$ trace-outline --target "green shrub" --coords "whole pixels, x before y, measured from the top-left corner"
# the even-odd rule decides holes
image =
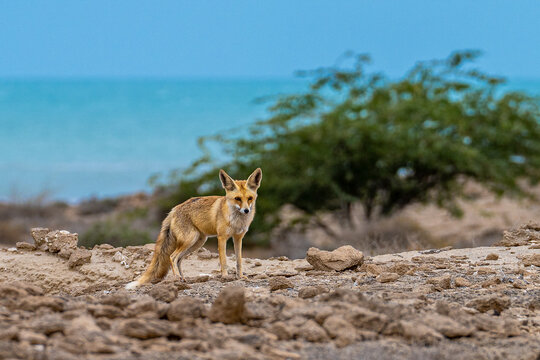
[[[477,58],[478,52],[455,52],[448,59],[417,63],[403,78],[392,80],[378,73],[365,72],[367,56],[357,56],[353,65],[345,68],[325,68],[305,73],[313,79],[308,92],[280,97],[270,108],[271,117],[252,126],[247,133],[233,132],[200,139],[204,155],[172,182],[163,187],[164,195],[160,203],[164,211],[192,196],[223,193],[217,176],[220,166],[234,177],[243,178],[260,166],[264,173],[257,203],[258,214],[252,227],[251,236],[263,234],[277,224],[277,211],[285,204],[292,204],[315,218],[320,211],[343,211],[345,220],[351,213],[351,204],[362,203],[366,218],[388,215],[414,202],[435,203],[458,216],[461,210],[455,201],[463,195],[463,184],[471,179],[498,195],[528,196],[527,186],[540,180],[540,127],[538,99],[519,92],[501,90],[502,79],[484,74],[466,64]]]

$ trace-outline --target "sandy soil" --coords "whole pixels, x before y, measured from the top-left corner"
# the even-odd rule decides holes
[[[349,359],[539,359],[540,352],[540,230],[531,229],[522,245],[416,251],[365,258],[361,266],[340,272],[315,270],[305,259],[290,260],[285,257],[269,259],[243,259],[247,280],[235,280],[233,271],[234,259],[229,257],[230,277],[223,280],[218,274],[217,254],[204,250],[183,261],[183,267],[187,282],[181,282],[169,274],[163,282],[127,292],[122,287],[141,273],[152,256],[152,246],[119,248],[101,244],[91,251],[88,263],[78,265],[56,253],[34,249],[30,246],[0,250],[0,358],[59,359]]]

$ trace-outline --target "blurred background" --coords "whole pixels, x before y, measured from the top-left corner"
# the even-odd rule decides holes
[[[154,241],[162,219],[170,208],[194,195],[223,194],[217,175],[221,166],[236,179],[244,179],[259,165],[264,171],[257,216],[244,243],[254,255],[304,257],[307,247],[334,248],[347,242],[370,254],[447,246],[462,247],[486,245],[499,240],[503,229],[540,217],[540,46],[540,4],[536,1],[353,1],[203,1],[105,1],[79,2],[55,0],[51,1],[0,1],[0,245],[9,247],[18,241],[30,241],[29,227],[58,228],[80,233],[80,245],[90,247],[104,242],[119,246],[138,245]]]

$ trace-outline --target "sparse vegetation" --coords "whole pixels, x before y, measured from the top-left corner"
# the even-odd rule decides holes
[[[103,244],[110,244],[116,247],[120,247],[142,245],[152,242],[155,240],[149,231],[139,230],[133,227],[133,224],[124,221],[113,219],[109,219],[109,220],[97,222],[90,227],[86,232],[82,234],[79,240],[79,246],[90,248],[96,245]]]
[[[163,212],[194,195],[214,194],[222,192],[217,175],[220,166],[234,176],[246,176],[256,167],[263,167],[264,178],[257,204],[259,213],[252,227],[251,236],[257,233],[259,242],[265,242],[265,234],[278,223],[278,212],[284,204],[292,204],[313,219],[322,211],[342,211],[344,221],[350,221],[352,203],[361,203],[367,219],[388,215],[415,202],[434,203],[458,216],[462,212],[456,201],[462,197],[465,181],[473,180],[497,195],[530,196],[528,185],[540,181],[540,112],[538,99],[519,92],[501,90],[503,79],[485,74],[469,65],[479,54],[474,51],[452,53],[447,59],[417,63],[402,79],[392,80],[379,73],[366,73],[367,55],[356,56],[351,67],[323,68],[303,74],[313,79],[308,92],[280,97],[270,108],[271,117],[254,125],[246,132],[239,131],[207,137],[200,140],[204,155],[170,183],[161,187],[165,194],[160,203]]]

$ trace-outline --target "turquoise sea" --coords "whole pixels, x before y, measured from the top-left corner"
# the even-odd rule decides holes
[[[82,79],[76,80],[32,79],[0,79],[0,201],[23,201],[46,191],[50,198],[72,202],[92,196],[105,197],[145,190],[150,190],[147,181],[152,174],[161,173],[186,166],[200,154],[196,144],[198,137],[244,126],[265,117],[268,104],[254,101],[261,97],[301,91],[306,85],[305,81],[294,79],[172,79],[154,80],[132,79]],[[540,95],[540,80],[515,80],[507,86]]]

